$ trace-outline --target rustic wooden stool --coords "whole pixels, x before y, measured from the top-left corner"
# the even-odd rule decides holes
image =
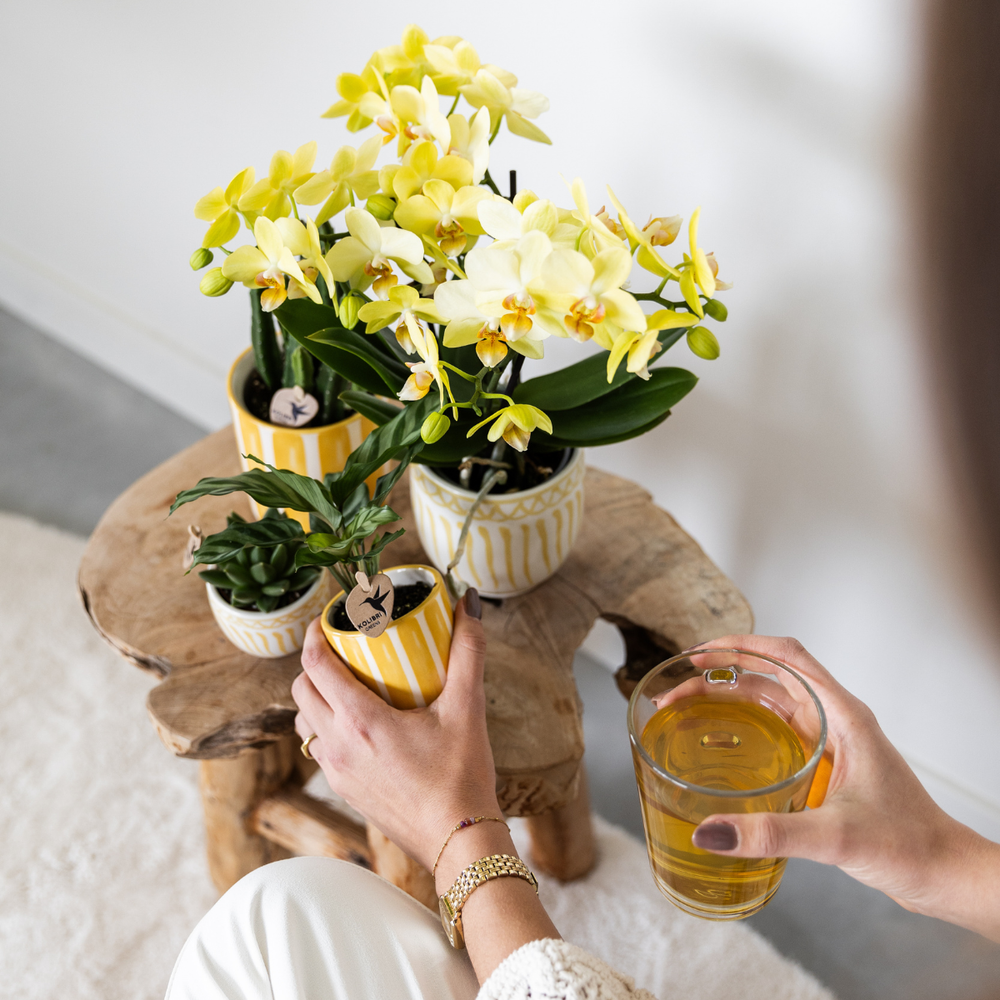
[[[197,523],[206,534],[219,530],[232,507],[249,502],[245,496],[208,497],[168,519],[167,511],[176,494],[204,476],[229,476],[240,470],[231,430],[221,429],[146,474],[111,505],[91,537],[79,571],[79,593],[96,628],[126,659],[162,679],[148,696],[147,710],[164,745],[177,756],[200,759],[209,869],[220,892],[258,866],[294,854],[329,856],[366,864],[433,908],[436,902],[431,876],[369,825],[368,830],[302,791],[316,765],[299,755],[290,685],[301,669],[298,655],[263,660],[236,650],[214,623],[201,579],[180,569],[189,524]],[[749,604],[690,537],[635,484],[591,468],[587,471],[584,524],[569,559],[554,577],[525,596],[482,604],[488,642],[485,678],[489,734],[496,765],[499,804],[507,816],[527,816],[532,840],[532,864],[564,881],[585,875],[596,862],[583,758],[582,710],[572,671],[573,656],[599,616],[615,623],[624,635],[628,660],[617,678],[624,691],[658,661],[702,640],[753,629]],[[409,530],[383,557],[383,566],[426,561],[411,516],[405,477],[389,500]]]

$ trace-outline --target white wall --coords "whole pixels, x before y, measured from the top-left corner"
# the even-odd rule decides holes
[[[223,374],[248,337],[244,297],[205,300],[186,262],[203,229],[191,214],[195,199],[249,163],[264,171],[272,151],[317,138],[324,161],[348,138],[341,121],[320,121],[340,70],[359,70],[372,47],[392,42],[413,15],[430,33],[459,33],[553,101],[540,123],[555,141],[551,150],[505,136],[494,148],[495,176],[516,165],[522,185],[566,202],[559,175],[582,175],[598,205],[608,180],[637,216],[703,209],[702,238],[721,260],[732,318],[722,329],[723,358],[711,365],[674,350],[704,381],[663,427],[646,438],[593,453],[593,462],[643,482],[741,586],[756,609],[759,632],[796,634],[874,709],[938,797],[967,820],[1000,840],[1000,772],[991,738],[1000,717],[1000,663],[960,598],[948,552],[953,534],[920,369],[905,186],[919,43],[916,5],[898,0],[719,0],[557,4],[533,2],[347,5],[177,0],[173,3],[40,0],[7,21],[0,45],[3,150],[0,170],[0,302],[208,428],[226,423]]]

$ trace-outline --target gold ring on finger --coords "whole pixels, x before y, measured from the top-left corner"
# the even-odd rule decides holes
[[[300,749],[304,757],[310,760],[315,760],[309,749],[311,742],[317,738],[317,734],[313,733],[306,738],[301,744]]]

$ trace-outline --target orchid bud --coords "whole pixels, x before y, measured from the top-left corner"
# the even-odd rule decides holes
[[[215,267],[205,273],[201,280],[199,286],[201,293],[209,297],[217,297],[226,294],[234,283],[224,276],[221,267]]]
[[[387,221],[392,219],[396,206],[396,202],[394,198],[384,194],[377,194],[370,197],[366,204],[366,210],[377,219],[383,221]]]
[[[436,412],[429,413],[425,419],[421,428],[421,438],[427,444],[433,444],[442,438],[447,432],[451,425],[451,421],[444,413]]]
[[[189,264],[192,270],[197,271],[205,267],[213,261],[214,255],[210,249],[204,248],[199,248],[192,253],[189,260]]]
[[[687,342],[688,346],[694,354],[706,360],[714,360],[720,356],[720,347],[717,339],[712,331],[704,327],[698,326],[690,329],[687,334]]]
[[[359,296],[349,293],[342,298],[338,312],[341,323],[347,329],[353,329],[357,324],[359,311],[364,302]]]
[[[720,322],[726,321],[728,314],[728,309],[721,301],[713,298],[706,301],[704,305],[704,311],[712,318]]]

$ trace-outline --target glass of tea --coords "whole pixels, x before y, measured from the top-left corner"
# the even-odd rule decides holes
[[[824,711],[815,693],[798,673],[771,657],[736,649],[714,649],[677,656],[660,663],[639,682],[628,704],[628,725],[651,867],[656,885],[679,909],[712,920],[742,919],[765,907],[778,888],[787,858],[750,859],[721,856],[697,848],[691,841],[695,828],[710,815],[765,811],[792,812],[817,803],[809,796],[826,744],[827,727]],[[825,767],[817,786],[829,772]]]

